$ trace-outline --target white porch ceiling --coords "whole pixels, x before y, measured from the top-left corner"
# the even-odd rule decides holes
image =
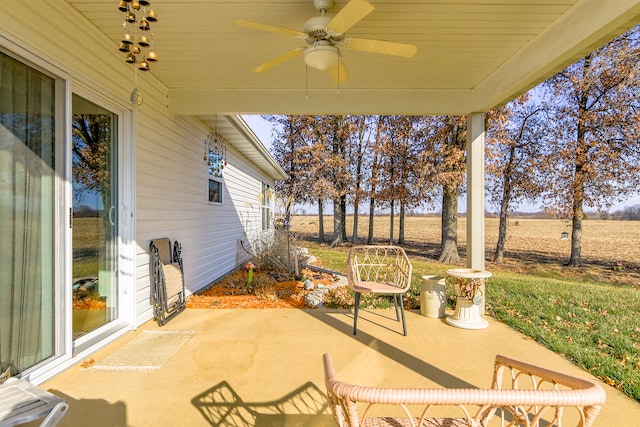
[[[347,32],[347,36],[378,39],[416,44],[419,53],[410,59],[345,50],[341,52],[352,80],[338,89],[326,72],[309,69],[307,78],[303,57],[299,56],[267,72],[256,74],[251,69],[280,54],[305,45],[304,41],[283,35],[234,26],[233,20],[244,19],[297,29],[309,18],[318,14],[310,0],[151,0],[160,20],[153,25],[155,36],[154,47],[161,61],[152,65],[152,74],[170,89],[170,108],[173,113],[206,117],[215,113],[232,114],[464,114],[489,109],[508,101],[640,21],[640,0],[369,0],[376,9]],[[117,11],[117,0],[67,0],[113,40],[115,50],[122,35],[122,13]],[[348,0],[337,0],[330,15],[344,7]]]

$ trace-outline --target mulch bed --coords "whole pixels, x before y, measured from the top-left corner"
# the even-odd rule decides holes
[[[243,269],[237,271],[226,277],[206,290],[195,294],[187,298],[186,308],[203,309],[272,308],[291,308],[298,309],[305,308],[305,295],[310,291],[304,289],[304,282],[296,280],[278,281],[268,288],[261,288],[255,293],[249,293],[246,287],[238,287],[235,283],[246,281],[248,273]],[[316,286],[319,284],[328,285],[335,282],[335,278],[329,274],[317,272],[307,269],[302,269],[301,275],[313,281]],[[254,275],[254,281],[258,280],[258,276],[269,273],[257,272]]]

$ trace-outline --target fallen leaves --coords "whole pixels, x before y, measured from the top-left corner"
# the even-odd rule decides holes
[[[84,360],[80,365],[82,367],[80,368],[87,369],[94,365],[95,362],[96,361],[92,358]]]
[[[237,271],[206,290],[195,294],[188,298],[186,308],[203,309],[238,309],[273,308],[293,308],[298,309],[305,308],[305,296],[309,291],[305,290],[303,281],[279,281],[267,289],[261,288],[258,296],[237,287],[238,279],[243,279],[244,271]],[[328,285],[335,281],[332,275],[314,272],[305,268],[303,272],[304,276],[308,277],[316,284]]]
[[[99,299],[86,298],[86,299],[73,300],[73,310],[102,310],[106,309],[106,301]]]

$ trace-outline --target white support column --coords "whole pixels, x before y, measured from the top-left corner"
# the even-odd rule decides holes
[[[484,180],[484,154],[485,144],[484,113],[472,113],[467,116],[467,142],[466,146],[467,160],[467,267],[484,271],[485,265],[485,254],[484,250],[485,238],[484,229],[485,225]]]

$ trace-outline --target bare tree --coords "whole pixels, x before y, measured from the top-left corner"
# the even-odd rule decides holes
[[[545,195],[545,206],[554,212],[566,215],[572,219],[571,250],[568,266],[582,266],[581,248],[582,226],[585,205],[591,207],[608,207],[639,187],[640,181],[640,110],[639,95],[640,74],[638,64],[638,30],[637,28],[595,51],[547,81],[547,86],[554,99],[548,103],[555,108],[553,134],[553,158],[548,164],[552,183]]]
[[[267,120],[274,124],[273,131],[274,136],[271,147],[271,152],[276,160],[280,163],[288,175],[288,179],[275,182],[275,189],[285,201],[285,220],[290,221],[292,207],[294,203],[312,202],[309,183],[312,182],[311,171],[308,167],[310,161],[308,141],[305,140],[303,131],[306,125],[305,116],[262,116]]]
[[[532,200],[539,196],[544,186],[544,180],[540,172],[545,161],[542,148],[545,143],[546,111],[532,99],[528,93],[499,109],[489,112],[487,128],[486,149],[487,190],[491,196],[492,201],[500,207],[498,237],[494,258],[495,263],[503,262],[505,244],[507,236],[507,223],[511,206],[526,198]]]
[[[365,195],[365,184],[368,154],[371,145],[370,136],[370,118],[367,116],[359,116],[354,119],[354,131],[352,135],[352,141],[350,152],[353,188],[352,193],[354,212],[352,235],[351,241],[356,243],[358,239],[358,233],[359,207],[362,199]]]
[[[432,147],[432,153],[435,162],[430,180],[442,187],[442,224],[440,253],[437,261],[444,263],[455,264],[460,260],[457,246],[458,242],[457,237],[458,201],[461,186],[464,184],[466,167],[465,147],[466,143],[466,117],[458,116],[442,117],[432,117],[431,124],[435,129]]]
[[[307,116],[308,124],[307,133],[314,142],[314,155],[313,159],[317,182],[323,182],[324,197],[333,199],[334,221],[334,231],[331,246],[341,245],[346,239],[346,199],[350,182],[348,153],[347,148],[351,129],[348,117],[344,116]]]
[[[378,180],[380,172],[380,153],[382,149],[381,138],[384,120],[382,116],[377,116],[375,123],[376,128],[375,135],[372,146],[373,157],[371,166],[370,177],[369,208],[369,219],[367,244],[373,244],[373,232],[375,216],[375,207],[377,202]]]

